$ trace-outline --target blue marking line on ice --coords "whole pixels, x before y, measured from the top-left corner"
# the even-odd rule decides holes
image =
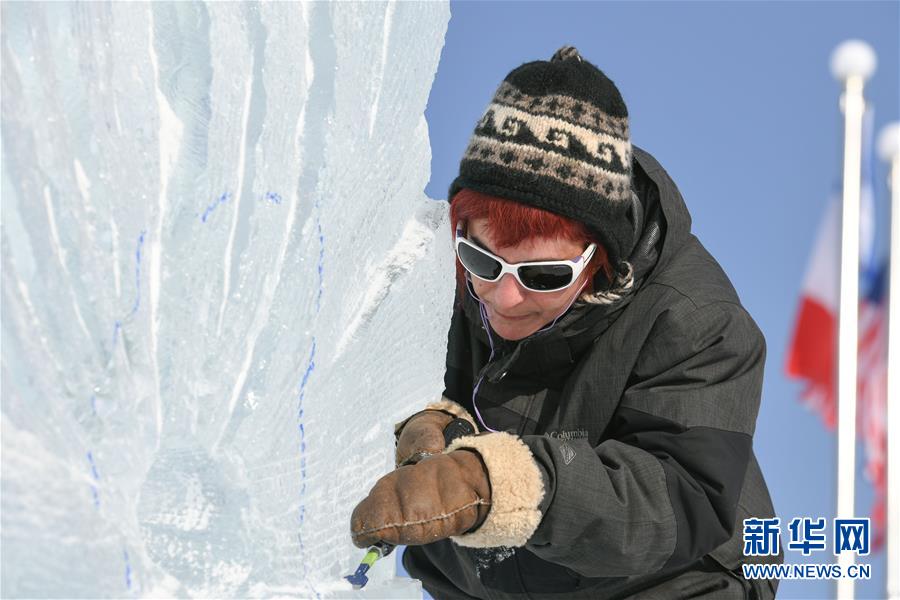
[[[324,284],[323,280],[324,262],[324,256],[325,252],[324,247],[324,236],[322,231],[321,222],[317,220],[318,237],[320,245],[317,270],[318,270],[318,292],[316,302],[316,312],[318,313],[321,307],[321,299],[323,294]]]
[[[112,339],[113,347],[117,343],[118,333],[122,326],[122,322],[132,317],[139,310],[141,295],[141,287],[140,283],[141,275],[142,247],[145,240],[146,230],[142,230],[137,241],[137,247],[135,253],[135,259],[136,263],[135,272],[136,294],[135,300],[131,310],[122,320],[116,320],[114,324],[113,341]]]
[[[221,196],[206,208],[201,216],[201,221],[205,223],[210,214],[221,204],[225,203],[229,199],[231,195],[229,192],[224,192]]]
[[[308,579],[308,561],[304,560],[305,550],[302,534],[302,528],[306,512],[305,499],[307,484],[307,468],[306,437],[304,421],[304,403],[307,384],[315,368],[315,358],[317,347],[316,338],[313,334],[310,353],[305,371],[300,383],[298,410],[298,430],[300,438],[300,470],[301,480],[299,526],[298,540],[303,568],[303,579],[310,587],[317,598],[321,598],[321,594],[316,591],[313,585]],[[318,292],[315,307],[315,313],[317,317],[321,307],[321,300],[324,288],[324,237],[320,218],[317,217],[317,226],[318,240],[320,245],[317,269],[318,277]],[[318,200],[314,208],[319,208]]]
[[[282,198],[278,193],[272,192],[267,192],[265,198],[265,199],[270,201],[275,204],[281,204]]]
[[[96,482],[99,483],[99,476],[93,456],[91,451],[88,451],[87,458],[90,464],[91,468],[91,473],[95,483]],[[92,482],[91,489],[94,502],[95,508],[99,509],[100,502],[99,499],[98,486]]]
[[[91,405],[93,413],[93,414],[96,418],[98,415],[97,410],[96,399],[96,395],[92,393],[91,400]]]
[[[121,322],[117,319],[114,324],[114,331],[112,337],[112,344],[114,348],[115,346],[118,336],[118,332],[121,327]]]
[[[306,493],[307,479],[306,465],[307,465],[305,431],[303,419],[304,415],[304,402],[307,384],[315,368],[315,357],[317,345],[315,337],[313,337],[311,349],[305,372],[301,380],[300,387],[298,413],[298,427],[300,438],[300,466],[301,474],[300,507],[299,524],[301,531],[298,535],[298,540],[300,547],[301,557],[304,553],[304,546],[302,536],[302,527],[305,517],[305,509],[304,498]],[[303,560],[304,570],[303,578],[305,579],[308,572],[307,561]]]
[[[141,252],[144,241],[145,240],[146,230],[142,230],[138,239],[138,243],[135,255],[136,259],[135,281],[136,285],[136,297],[131,312],[125,317],[128,318],[134,315],[137,311],[139,307],[141,294],[140,293],[141,287],[140,283],[141,271]]]
[[[123,549],[123,552],[125,564],[125,579],[126,585],[128,590],[131,590],[132,586],[131,572],[131,567],[128,554],[127,549]]]

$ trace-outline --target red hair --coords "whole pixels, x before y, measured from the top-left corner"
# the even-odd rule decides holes
[[[598,271],[602,271],[607,279],[611,279],[612,271],[605,248],[583,223],[528,205],[464,188],[453,197],[450,210],[451,230],[454,235],[460,222],[481,219],[487,219],[486,227],[494,242],[501,248],[513,246],[537,238],[568,240],[586,246],[592,242],[597,245],[594,255],[583,271],[588,281],[583,293],[593,292],[593,279]],[[456,274],[460,299],[464,297],[466,272],[457,258],[456,263]]]

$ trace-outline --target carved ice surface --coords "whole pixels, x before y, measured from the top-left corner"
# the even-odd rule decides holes
[[[392,423],[440,394],[453,290],[452,252],[445,203],[430,202],[423,193],[431,163],[424,111],[449,18],[447,3],[2,3],[2,521],[2,597],[260,596],[323,597],[352,594],[342,576],[353,572],[364,554],[349,541],[349,512],[392,463]],[[421,597],[417,581],[394,579],[393,556],[376,564],[366,591],[370,597]]]

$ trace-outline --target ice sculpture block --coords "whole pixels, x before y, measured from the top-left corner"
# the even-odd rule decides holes
[[[424,112],[449,17],[447,3],[2,3],[2,35],[2,563],[2,597],[422,597],[418,581],[394,579],[394,556],[375,565],[368,588],[354,595],[342,582],[363,556],[349,541],[349,514],[377,479],[392,467],[392,424],[440,394],[453,291],[453,259],[446,205],[424,197],[431,155]]]

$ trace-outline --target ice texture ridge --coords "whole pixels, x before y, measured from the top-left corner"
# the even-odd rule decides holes
[[[353,595],[340,577],[353,571],[364,554],[349,542],[349,513],[376,479],[392,467],[393,422],[440,395],[453,290],[453,258],[445,204],[425,198],[431,155],[424,112],[449,18],[448,3],[3,3],[2,14],[2,466],[2,574],[2,597],[328,597]],[[368,594],[377,598],[421,595],[417,582],[394,580],[393,556],[373,568]]]

